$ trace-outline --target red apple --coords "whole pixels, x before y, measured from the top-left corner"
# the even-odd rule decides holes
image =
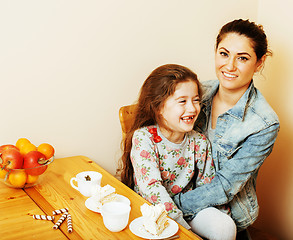
[[[38,151],[31,151],[24,156],[24,159],[23,168],[26,170],[27,174],[36,176],[37,175],[41,175],[46,170],[48,166],[47,165],[43,165],[45,164],[49,161],[47,159],[46,161],[46,156],[40,152]]]
[[[17,147],[11,144],[8,144],[0,146],[0,154],[5,150],[10,149],[14,149],[19,150]]]
[[[2,166],[3,167],[7,169],[18,169],[22,168],[23,164],[23,157],[19,150],[13,148],[9,148],[0,153],[0,163]]]

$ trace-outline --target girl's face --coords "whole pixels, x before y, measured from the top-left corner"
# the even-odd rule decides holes
[[[264,62],[265,56],[258,61],[250,39],[242,35],[234,33],[228,33],[224,38],[219,44],[215,54],[215,62],[216,74],[220,82],[221,87],[225,88],[227,90],[234,92],[242,91],[244,93],[248,87],[252,79],[255,72],[260,70]]]
[[[177,85],[174,94],[170,96],[166,99],[160,112],[162,119],[165,122],[163,127],[159,124],[161,131],[166,138],[170,141],[176,143],[180,143],[184,138],[185,133],[191,131],[197,118],[200,111],[200,107],[199,103],[200,101],[198,91],[198,87],[196,83],[192,81],[185,81],[187,82],[182,82]],[[167,126],[167,129],[164,126]]]

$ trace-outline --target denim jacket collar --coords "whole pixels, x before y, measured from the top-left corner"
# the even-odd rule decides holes
[[[245,112],[249,104],[253,101],[255,93],[255,89],[253,81],[252,80],[248,88],[241,98],[239,100],[234,107],[227,111],[227,114],[229,114],[240,120],[244,120]],[[218,84],[210,86],[210,89],[206,89],[205,93],[202,100],[202,106],[203,110],[206,114],[210,112],[213,96],[217,93],[219,86],[219,81]]]

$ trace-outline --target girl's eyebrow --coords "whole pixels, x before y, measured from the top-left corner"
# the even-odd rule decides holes
[[[250,58],[251,56],[249,53],[245,52],[240,52],[236,54],[239,55],[248,55]],[[224,47],[220,47],[219,50],[222,49],[229,53],[230,53],[229,50],[228,50]]]
[[[174,99],[177,100],[183,98],[188,98],[188,96],[180,96]],[[198,94],[193,97],[194,98],[198,98],[200,96]]]

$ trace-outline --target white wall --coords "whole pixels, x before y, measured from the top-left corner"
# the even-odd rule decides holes
[[[234,5],[234,0],[216,1],[212,4],[208,1],[200,1],[150,0],[146,1],[134,0],[109,0],[105,1],[91,0],[52,0],[48,1],[30,0],[16,0],[12,1],[0,1],[0,66],[1,92],[0,97],[1,107],[0,144],[15,143],[19,137],[26,137],[36,145],[47,141],[56,147],[56,158],[74,155],[85,155],[97,162],[111,173],[115,172],[116,162],[120,155],[121,130],[118,115],[119,106],[130,104],[136,99],[140,86],[150,72],[157,66],[167,63],[177,63],[185,65],[196,71],[201,79],[214,78],[213,51],[215,37],[220,26],[227,21],[239,17],[256,19],[257,10],[254,1],[243,0]]]

